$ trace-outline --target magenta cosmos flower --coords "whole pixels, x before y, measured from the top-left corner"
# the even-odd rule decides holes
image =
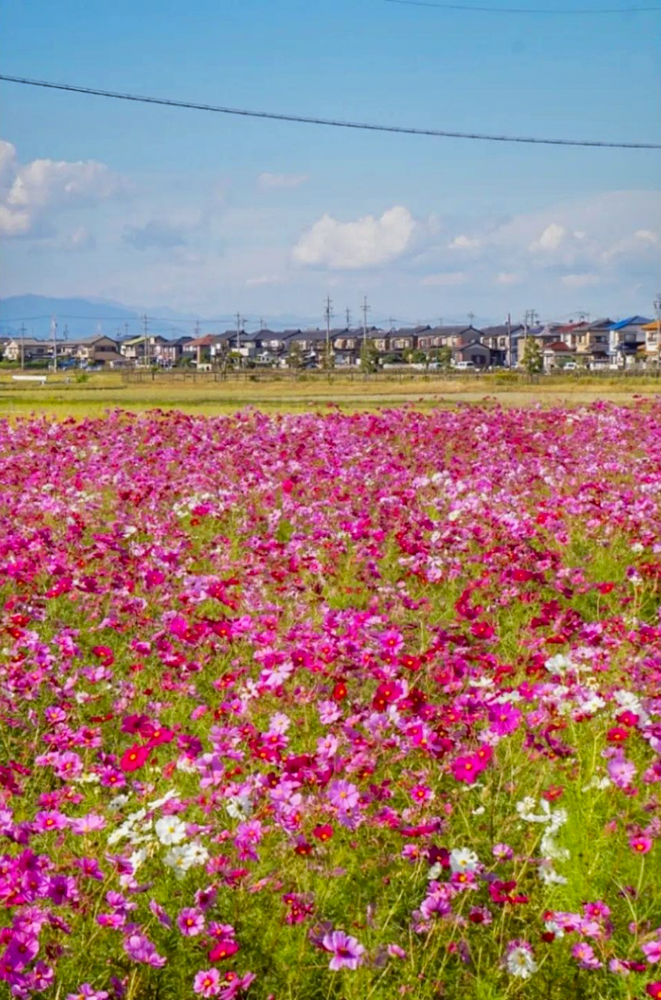
[[[634,853],[641,854],[646,854],[651,850],[653,842],[650,837],[643,835],[633,836],[629,841],[629,846]]]
[[[333,955],[329,964],[329,969],[336,971],[345,968],[355,970],[361,963],[365,949],[356,939],[341,931],[335,931],[329,934],[324,935],[322,942],[323,947]]]

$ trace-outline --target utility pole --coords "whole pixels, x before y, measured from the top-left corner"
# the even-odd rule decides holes
[[[346,319],[346,326],[347,330],[350,330],[351,324],[351,310],[347,307],[345,311]]]
[[[149,366],[150,362],[150,357],[148,331],[148,319],[145,313],[142,318],[143,327],[144,349],[144,356],[146,365]]]
[[[124,335],[127,340],[128,338],[129,324],[125,320],[124,327]]]
[[[236,314],[237,336],[237,352],[239,356],[238,363],[241,367],[241,357],[240,353],[241,339],[240,341],[241,335],[242,319],[241,315],[238,311]]]
[[[475,317],[475,315],[472,311],[467,314],[467,318],[469,319],[469,324],[471,328],[473,325],[473,321]]]
[[[51,321],[51,335],[53,346],[53,371],[56,372],[57,370],[57,321],[56,316],[52,316]]]
[[[199,319],[195,321],[195,322],[194,332],[196,340],[200,335],[200,323]]]
[[[656,316],[656,325],[657,329],[656,342],[656,352],[657,370],[661,360],[661,293],[654,298],[654,305]]]
[[[389,326],[390,332],[394,331],[396,319],[392,317],[389,317]]]
[[[362,365],[364,377],[367,377],[368,360],[367,341],[367,315],[370,307],[368,305],[366,296],[364,296],[362,308],[363,318],[363,361]]]
[[[26,329],[24,323],[22,323],[20,328],[21,340],[21,348],[20,355],[21,369],[24,369],[25,365],[25,337]]]
[[[329,296],[326,297],[326,305],[324,313],[326,322],[326,350],[325,367],[330,370],[330,324],[333,313],[332,308],[332,302]]]
[[[507,321],[508,349],[508,356],[509,362],[508,366],[511,371],[513,364],[512,341],[512,337],[511,316],[508,312]]]
[[[367,302],[367,298],[368,297],[364,296],[363,304],[361,308],[363,315],[363,343],[366,351],[367,343],[367,315],[370,309],[370,308]]]

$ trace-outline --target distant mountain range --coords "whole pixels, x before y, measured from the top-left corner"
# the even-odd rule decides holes
[[[98,333],[113,337],[135,336],[143,332],[143,317],[147,316],[148,332],[175,339],[186,334],[195,335],[197,322],[201,333],[218,332],[234,328],[234,317],[226,315],[207,320],[192,313],[183,313],[164,306],[138,307],[96,298],[61,298],[36,295],[21,295],[0,299],[0,336],[20,336],[21,326],[25,327],[25,335],[45,339],[51,336],[51,319],[56,318],[58,339],[88,337]],[[264,325],[275,330],[319,328],[324,324],[322,316],[298,315],[294,313],[263,316]],[[247,314],[247,331],[254,331],[259,325],[260,317]],[[478,328],[489,324],[477,316],[473,322]],[[447,317],[445,322],[464,322],[465,317]],[[412,326],[416,323],[399,320],[397,325]],[[385,327],[388,323],[377,323]]]
[[[0,334],[7,336],[19,335],[21,326],[25,325],[25,335],[44,339],[51,335],[51,323],[54,316],[57,321],[57,336],[74,338],[87,337],[99,332],[109,336],[137,335],[143,331],[143,316],[148,315],[148,331],[170,337],[177,337],[194,331],[196,317],[179,313],[167,308],[138,309],[118,303],[95,299],[46,297],[37,295],[24,295],[0,299]]]
[[[51,319],[56,318],[58,338],[79,338],[101,333],[113,337],[136,335],[143,333],[143,315],[148,317],[148,331],[172,338],[194,333],[198,322],[201,333],[218,332],[234,327],[234,318],[228,315],[209,320],[190,313],[182,313],[165,306],[137,307],[95,298],[60,298],[35,295],[21,295],[0,299],[0,336],[20,336],[21,325],[25,326],[25,335],[43,339],[51,337]],[[275,329],[317,326],[320,319],[282,314],[274,317],[264,316],[264,323]],[[247,316],[247,330],[254,329],[260,318]]]

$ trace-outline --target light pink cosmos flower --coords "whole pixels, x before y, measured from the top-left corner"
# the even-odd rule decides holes
[[[221,979],[219,971],[214,968],[206,970],[202,970],[197,973],[194,979],[193,988],[194,992],[205,998],[209,998],[217,996],[220,991]]]

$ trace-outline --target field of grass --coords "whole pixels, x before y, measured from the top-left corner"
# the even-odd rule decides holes
[[[335,373],[329,378],[320,373],[294,378],[279,374],[262,373],[242,378],[215,379],[211,374],[192,376],[159,374],[153,379],[148,375],[126,379],[120,372],[91,373],[85,383],[78,383],[73,375],[49,374],[46,386],[14,382],[6,370],[0,373],[0,416],[41,413],[59,417],[100,416],[109,409],[121,408],[134,412],[157,408],[209,415],[234,412],[241,407],[253,406],[266,411],[303,412],[332,403],[347,411],[411,404],[419,408],[483,402],[487,396],[504,406],[523,406],[539,403],[545,406],[585,404],[601,399],[627,404],[636,394],[654,395],[661,391],[659,380],[649,377],[540,377],[533,383],[523,375],[452,376],[380,374],[366,378]]]

